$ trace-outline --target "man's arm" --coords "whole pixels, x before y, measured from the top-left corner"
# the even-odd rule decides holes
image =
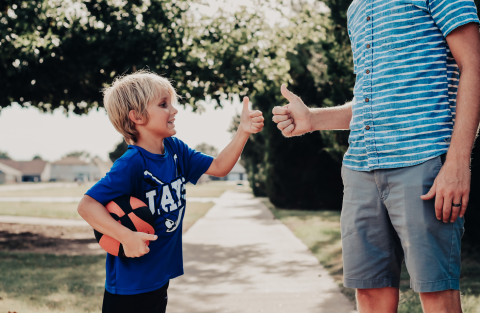
[[[445,38],[458,65],[461,75],[457,95],[455,125],[445,163],[438,175],[432,187],[428,193],[420,198],[424,200],[429,200],[435,197],[435,209],[437,219],[441,219],[445,222],[454,222],[458,216],[463,217],[467,208],[469,197],[471,176],[470,169],[470,160],[472,147],[478,130],[480,113],[480,37],[478,23],[469,23],[454,30]],[[461,207],[452,207],[452,203],[457,204],[461,203]]]
[[[232,140],[213,161],[206,173],[206,174],[219,177],[224,177],[230,172],[238,160],[251,133],[257,133],[262,130],[264,125],[263,123],[264,119],[261,111],[250,111],[248,108],[249,101],[248,97],[244,97],[243,102],[243,107],[240,124],[236,133]]]
[[[330,108],[308,108],[299,97],[292,93],[283,84],[281,90],[282,94],[290,103],[283,107],[274,107],[272,111],[274,115],[273,120],[281,131],[285,137],[297,136],[317,130],[332,130],[349,129],[349,124],[352,118],[352,102],[349,102],[344,105]]]

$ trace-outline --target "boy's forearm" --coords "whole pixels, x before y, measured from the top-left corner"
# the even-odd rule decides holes
[[[312,131],[319,130],[348,130],[350,122],[352,118],[352,110],[353,100],[341,106],[325,108],[314,108],[310,109],[311,115],[310,119],[312,127]]]
[[[94,199],[87,195],[82,198],[77,210],[80,216],[93,228],[103,234],[111,237],[121,242],[124,242],[124,238],[129,235],[131,231],[114,220],[104,206]]]
[[[249,137],[250,133],[243,131],[240,126],[239,129],[232,140],[220,153],[214,160],[211,165],[206,174],[219,177],[223,177],[227,175],[231,170],[237,162]]]

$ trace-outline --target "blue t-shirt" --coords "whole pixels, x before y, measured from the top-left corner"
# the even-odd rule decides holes
[[[107,254],[106,265],[106,279],[105,288],[109,293],[126,295],[144,293],[158,289],[174,278],[183,274],[182,237],[182,223],[186,206],[185,191],[185,186],[188,181],[195,184],[202,174],[206,172],[213,161],[212,157],[196,151],[190,148],[179,139],[173,137],[164,139],[165,154],[153,154],[140,147],[130,145],[124,155],[115,162],[109,173],[85,193],[104,205],[122,195],[129,195],[138,198],[148,205],[155,218],[155,233],[158,237],[156,241],[149,242],[150,253],[138,258],[121,258]]]

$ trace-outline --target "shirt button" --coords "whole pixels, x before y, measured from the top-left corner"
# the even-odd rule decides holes
[[[368,126],[365,126],[365,129],[368,130],[370,129],[370,126],[366,125]]]
[[[370,19],[369,15],[367,18],[367,21],[371,20]]]
[[[369,43],[368,45],[367,43],[366,48],[369,49],[370,47]]]
[[[367,68],[366,73],[367,74],[371,73],[370,72]]]
[[[369,102],[369,98],[367,98],[366,97],[365,102]]]

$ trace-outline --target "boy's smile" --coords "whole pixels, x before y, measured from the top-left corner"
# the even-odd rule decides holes
[[[148,133],[156,137],[166,138],[172,136],[176,134],[175,125],[175,117],[178,112],[177,108],[174,108],[171,102],[171,97],[169,93],[165,91],[162,94],[160,98],[151,102],[147,105],[148,118],[148,122],[144,126]]]

